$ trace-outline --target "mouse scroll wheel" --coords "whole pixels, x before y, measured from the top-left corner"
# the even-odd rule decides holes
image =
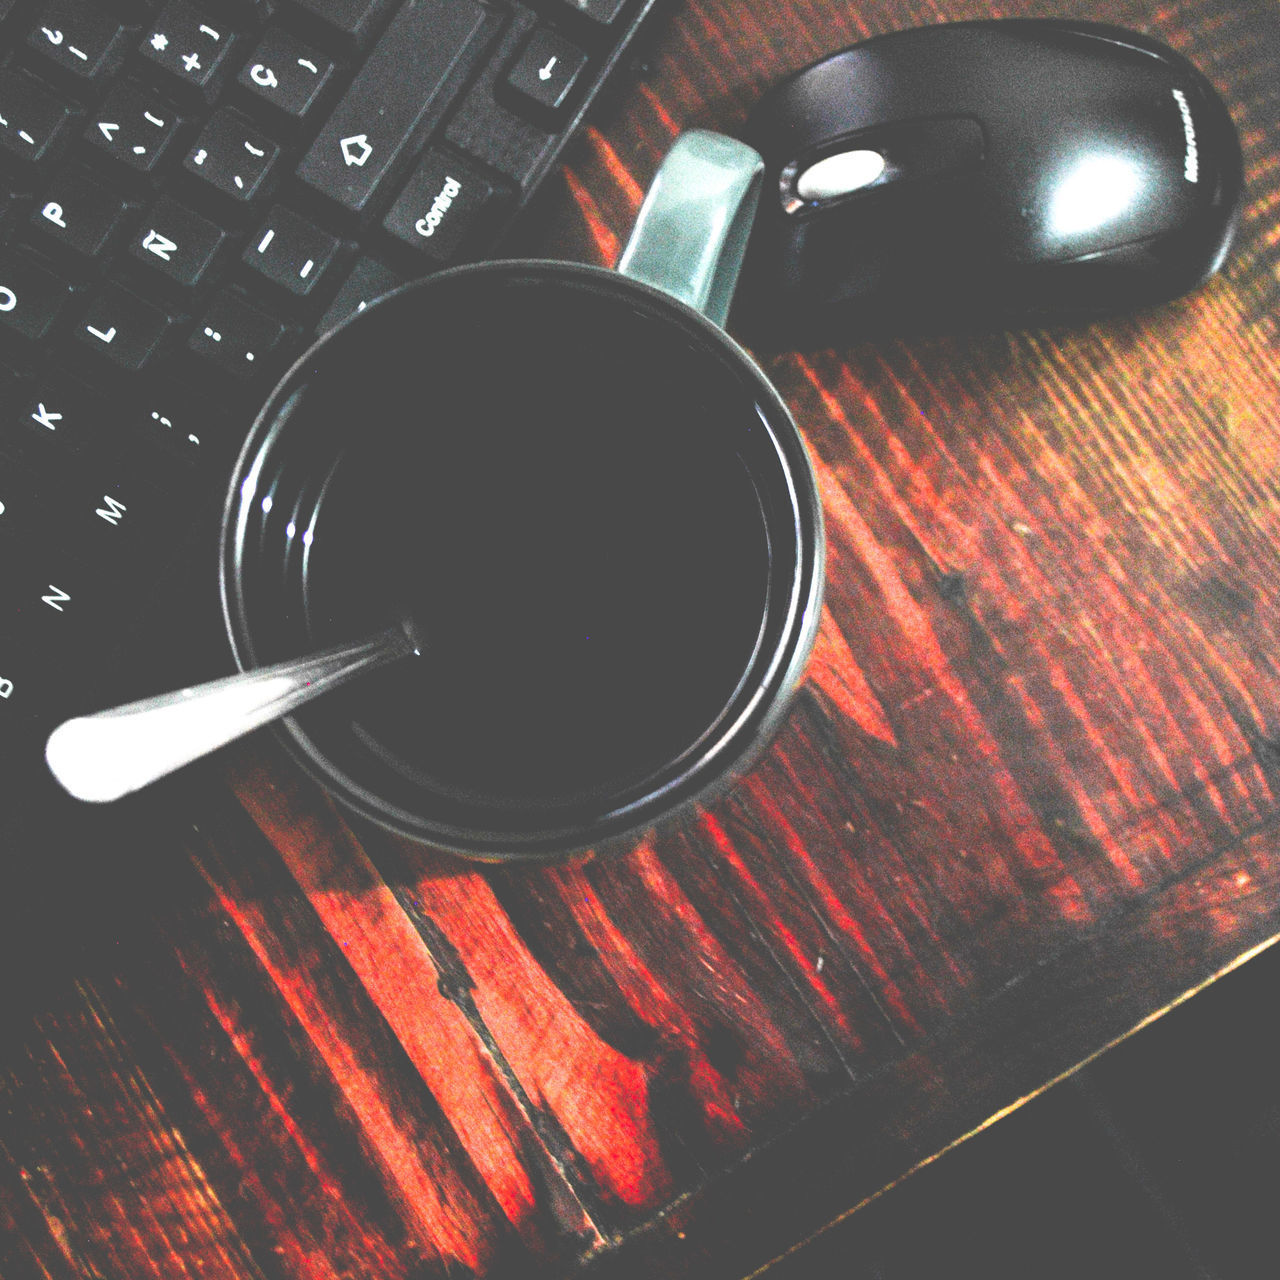
[[[846,195],[870,185],[884,174],[886,167],[885,157],[876,151],[867,149],[855,149],[830,155],[812,164],[799,175],[795,183],[795,194],[803,200],[825,200]]]

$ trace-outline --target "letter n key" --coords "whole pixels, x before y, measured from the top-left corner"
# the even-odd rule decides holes
[[[175,284],[187,288],[194,288],[205,277],[225,237],[225,233],[216,225],[169,197],[163,195],[144,216],[128,250],[132,257],[159,272]]]

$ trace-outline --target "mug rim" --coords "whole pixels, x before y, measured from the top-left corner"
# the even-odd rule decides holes
[[[766,667],[753,678],[751,696],[675,776],[590,823],[546,827],[533,833],[456,826],[407,811],[351,777],[321,752],[292,716],[273,728],[288,752],[312,778],[349,809],[402,836],[472,858],[503,862],[553,859],[632,837],[728,786],[762,751],[781,721],[802,676],[817,633],[825,575],[825,531],[812,465],[790,410],[756,361],[732,336],[693,307],[658,288],[605,267],[546,258],[509,258],[461,265],[406,282],[345,319],[311,343],[273,385],[249,429],[232,470],[224,502],[219,545],[219,572],[223,619],[234,660],[242,671],[257,665],[251,624],[243,591],[245,489],[290,418],[285,411],[298,374],[352,326],[391,301],[469,276],[526,274],[587,282],[616,295],[634,294],[696,329],[749,377],[767,410],[762,416],[786,480],[786,501],[796,533],[795,563],[783,625]]]

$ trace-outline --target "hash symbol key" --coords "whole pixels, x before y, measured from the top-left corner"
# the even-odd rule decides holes
[[[196,9],[184,0],[173,0],[161,13],[154,27],[143,39],[138,51],[143,59],[178,84],[195,89],[208,96],[231,44],[231,33],[223,24],[213,25]]]

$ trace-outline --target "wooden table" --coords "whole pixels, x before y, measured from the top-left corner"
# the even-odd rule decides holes
[[[1280,351],[1280,11],[1264,0],[1093,0],[1071,13],[1149,31],[1194,58],[1230,101],[1243,139],[1249,195],[1237,248],[1222,277],[1184,301],[1084,328],[878,342],[770,357],[768,366],[810,443],[829,524],[829,586],[819,642],[795,710],[760,763],[728,797],[622,855],[551,869],[482,869],[348,825],[265,737],[233,751],[184,795],[181,822],[156,798],[150,834],[107,877],[140,909],[107,918],[104,940],[40,984],[8,974],[36,1003],[6,1018],[0,1058],[0,1273],[14,1277],[695,1277],[742,1277],[1280,935]],[[649,69],[579,141],[536,229],[541,250],[610,263],[661,154],[686,125],[733,130],[768,83],[823,54],[879,31],[994,12],[968,0],[689,0],[656,39]],[[1054,15],[1051,5],[1012,3],[1000,15]]]

